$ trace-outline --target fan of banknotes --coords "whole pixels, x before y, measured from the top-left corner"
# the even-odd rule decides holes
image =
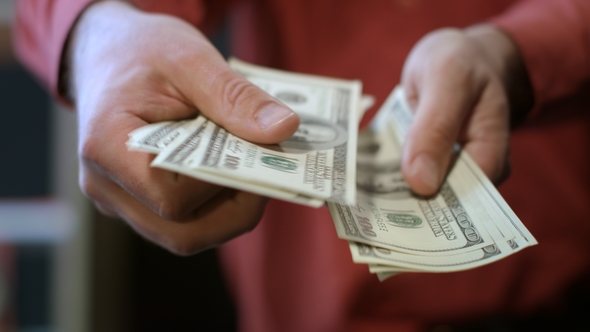
[[[401,145],[412,120],[412,113],[400,88],[394,89],[377,114],[371,126],[359,135],[358,124],[363,112],[373,104],[371,96],[363,96],[361,82],[293,73],[255,66],[236,59],[229,59],[230,66],[253,83],[291,108],[300,116],[300,127],[291,138],[277,145],[258,145],[236,137],[203,116],[183,121],[153,123],[129,133],[128,149],[158,154],[151,166],[166,169],[219,185],[308,206],[319,207],[327,203],[339,237],[348,241],[354,262],[368,264],[369,270],[382,280],[401,272],[450,272],[474,268],[501,259],[526,247],[537,243],[468,154],[456,148],[456,161],[445,182],[436,196],[426,198],[413,195],[403,179],[400,169]]]

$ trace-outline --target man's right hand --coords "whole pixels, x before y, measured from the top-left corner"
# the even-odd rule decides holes
[[[124,219],[141,235],[176,254],[189,255],[222,243],[255,227],[263,212],[266,199],[253,194],[223,188],[174,173],[149,167],[153,156],[142,153],[128,151],[125,144],[131,131],[149,123],[167,120],[178,120],[193,117],[199,112],[234,134],[250,141],[267,144],[276,143],[288,138],[296,131],[299,123],[298,116],[283,105],[230,69],[220,54],[199,31],[182,20],[169,16],[144,13],[127,4],[116,1],[104,1],[91,5],[81,16],[72,32],[65,60],[70,62],[69,93],[74,102],[79,118],[80,187],[102,213]]]

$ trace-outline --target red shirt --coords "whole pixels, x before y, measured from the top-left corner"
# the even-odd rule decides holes
[[[234,54],[248,61],[295,71],[362,80],[364,91],[377,97],[376,106],[365,117],[361,125],[365,125],[389,92],[398,83],[403,63],[412,46],[427,32],[445,26],[463,27],[490,20],[509,33],[519,46],[532,81],[539,115],[513,132],[511,147],[513,175],[499,190],[540,244],[494,264],[464,272],[445,274],[405,273],[381,283],[363,266],[352,262],[346,241],[337,238],[329,213],[326,208],[314,209],[272,200],[269,204],[262,221],[254,231],[233,240],[221,247],[224,268],[239,309],[240,327],[247,331],[414,331],[436,323],[460,321],[501,314],[526,314],[560,304],[565,289],[573,282],[590,276],[590,221],[585,207],[590,201],[590,111],[590,90],[586,84],[590,77],[590,0],[535,0],[521,1],[501,0],[478,1],[466,0],[379,0],[365,2],[337,0],[237,1],[231,15]],[[20,1],[16,35],[17,49],[21,57],[55,92],[60,52],[69,27],[88,0],[34,1]],[[138,1],[140,8],[171,13],[199,26],[207,25],[217,15],[223,1],[213,1],[215,8],[196,1]]]

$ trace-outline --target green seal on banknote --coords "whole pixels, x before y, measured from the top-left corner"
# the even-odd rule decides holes
[[[400,227],[411,228],[417,228],[422,226],[422,219],[417,216],[413,215],[405,214],[396,214],[390,213],[388,214],[387,215],[387,219],[396,226]]]
[[[285,158],[280,157],[276,156],[265,156],[261,158],[261,162],[266,166],[280,171],[284,171],[286,172],[293,171],[297,169],[297,164]]]

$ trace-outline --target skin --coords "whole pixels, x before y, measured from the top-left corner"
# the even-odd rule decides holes
[[[104,1],[94,4],[84,12],[74,29],[68,51],[71,64],[70,93],[79,116],[80,187],[102,213],[123,219],[142,236],[179,255],[189,255],[222,243],[255,227],[261,216],[267,199],[253,194],[223,188],[170,172],[148,167],[154,157],[147,154],[127,151],[125,144],[129,132],[148,123],[194,117],[198,110],[233,133],[251,141],[262,143],[277,143],[289,137],[297,130],[299,120],[296,114],[231,70],[222,57],[200,32],[186,23],[171,16],[145,14],[124,3]]]
[[[261,218],[267,199],[253,194],[220,187],[167,171],[148,167],[154,157],[144,153],[127,151],[125,143],[129,132],[149,123],[194,117],[198,110],[234,134],[250,141],[267,144],[277,143],[290,137],[298,127],[299,119],[296,114],[231,70],[217,51],[199,31],[179,19],[169,16],[143,13],[128,4],[116,1],[104,1],[90,5],[74,26],[65,55],[71,69],[68,93],[79,115],[80,187],[102,213],[123,219],[142,236],[178,255],[190,255],[225,242],[254,228]],[[509,130],[509,104],[505,60],[517,53],[508,38],[488,26],[471,31],[443,30],[432,33],[418,43],[408,58],[403,75],[403,84],[416,110],[416,118],[405,144],[402,166],[404,176],[413,190],[425,196],[435,193],[447,172],[453,143],[459,141],[492,180],[499,181],[506,172]],[[488,55],[487,46],[493,52],[510,54]],[[486,45],[486,40],[495,40],[498,44]]]
[[[473,158],[483,171],[497,185],[509,176],[510,171],[509,162],[509,134],[511,118],[520,118],[532,105],[532,92],[527,74],[516,46],[509,37],[492,26],[482,25],[463,30],[453,29],[440,29],[425,36],[415,46],[406,61],[402,76],[402,83],[410,103],[415,111],[415,117],[403,147],[402,170],[404,177],[414,192],[426,196],[436,194],[450,168],[453,144],[458,143]]]

